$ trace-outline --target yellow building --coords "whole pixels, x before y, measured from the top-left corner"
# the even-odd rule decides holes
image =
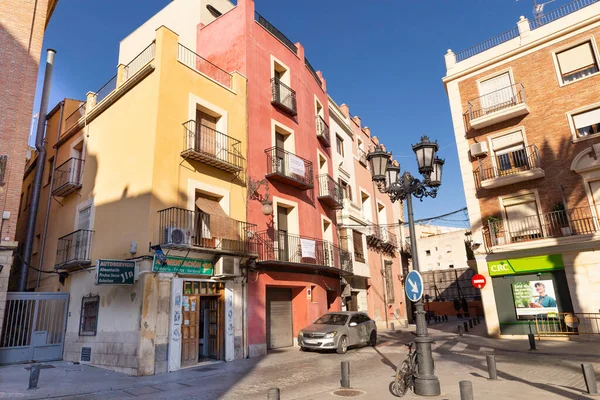
[[[64,347],[64,360],[87,361],[94,365],[135,375],[145,375],[175,370],[211,358],[229,360],[245,357],[244,320],[244,303],[246,292],[239,270],[252,252],[253,227],[246,222],[247,191],[245,186],[247,131],[246,78],[237,72],[227,72],[205,60],[179,42],[178,35],[162,25],[156,31],[154,40],[126,65],[119,65],[116,76],[100,89],[89,93],[85,102],[66,99],[49,112],[46,135],[47,162],[36,227],[32,266],[59,273],[39,273],[30,268],[28,288],[44,292],[70,292],[70,298]],[[155,251],[166,255],[166,260],[154,260]],[[26,175],[25,190],[33,175]]]

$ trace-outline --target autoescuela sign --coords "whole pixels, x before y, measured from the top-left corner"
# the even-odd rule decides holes
[[[135,261],[125,260],[103,260],[101,259],[97,261],[96,268],[96,285],[133,285],[135,282],[135,268],[136,264]]]

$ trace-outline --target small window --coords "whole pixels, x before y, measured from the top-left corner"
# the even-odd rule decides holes
[[[591,40],[555,54],[560,71],[562,82],[567,83],[572,82],[598,72],[598,64],[592,47]]]
[[[451,263],[449,266],[450,269],[453,269],[454,267],[453,263],[452,265]]]
[[[393,262],[385,260],[384,264],[385,272],[385,279],[387,299],[388,304],[394,303],[395,299],[394,285],[393,278],[392,266]]]
[[[425,252],[427,256],[431,256],[431,250],[426,250]]]
[[[309,302],[314,302],[314,293],[316,286],[314,285],[312,285],[310,289],[310,292],[308,298],[309,296]]]
[[[80,319],[80,323],[79,336],[96,336],[97,330],[98,317],[99,305],[99,296],[94,296],[90,295],[82,298],[81,314]]]
[[[592,110],[584,112],[579,114],[573,115],[573,123],[576,131],[577,137],[584,137],[596,134],[600,132],[600,107]]]
[[[336,147],[337,153],[343,157],[344,155],[344,150],[343,139],[338,135],[336,135]]]
[[[362,234],[358,232],[353,230],[353,240],[354,250],[355,260],[358,262],[365,262],[364,256],[363,245]]]
[[[342,191],[344,198],[351,200],[352,200],[352,193],[351,186],[341,178],[338,178],[339,184],[342,190]]]

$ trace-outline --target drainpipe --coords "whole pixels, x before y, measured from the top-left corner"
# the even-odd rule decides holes
[[[245,278],[242,282],[242,299],[243,303],[242,312],[243,334],[243,349],[244,351],[243,358],[249,358],[249,352],[248,329],[248,294],[249,272],[249,267],[247,264]]]
[[[38,157],[37,166],[32,189],[30,210],[27,221],[26,230],[26,234],[23,247],[23,258],[20,271],[18,285],[18,291],[24,292],[27,288],[28,271],[31,258],[32,248],[36,221],[44,170],[46,155],[44,144],[44,136],[51,81],[53,72],[54,58],[56,51],[52,49],[48,49],[46,67],[36,136],[36,148],[38,152]]]
[[[54,179],[51,179],[50,184],[48,195],[47,205],[41,245],[36,286],[36,288],[40,288],[41,272],[43,267],[43,263],[45,248],[47,230],[49,218],[52,196],[53,187],[54,183]],[[63,99],[60,104],[60,113],[56,143],[59,140],[61,132],[62,126],[62,122],[65,103]],[[54,173],[56,165],[58,148],[55,145],[54,150],[54,156],[51,168],[51,170],[53,173],[52,177],[54,177]]]
[[[380,258],[380,266],[381,270],[380,270],[382,277],[382,283],[384,303],[384,310],[386,325],[386,329],[389,329],[389,322],[388,311],[387,296],[385,274],[385,266],[383,256],[380,252],[379,254]],[[379,227],[379,211],[377,205],[377,198],[376,194],[378,191],[376,187],[374,182],[372,180],[372,187],[375,200],[376,210],[375,216],[377,226]]]

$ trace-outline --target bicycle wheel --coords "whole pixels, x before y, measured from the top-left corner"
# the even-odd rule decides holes
[[[411,375],[410,366],[408,361],[404,360],[400,366],[397,369],[395,377],[395,381],[392,386],[393,394],[399,397],[401,397],[405,395],[410,385]]]

